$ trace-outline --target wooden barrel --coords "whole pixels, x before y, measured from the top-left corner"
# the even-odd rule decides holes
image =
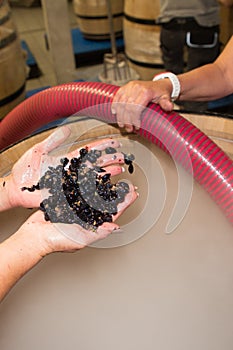
[[[0,4],[0,118],[2,118],[20,102],[24,99],[25,95],[26,73],[26,64],[25,55],[21,47],[20,40],[15,25],[12,20],[10,8],[7,1],[3,0]]]
[[[233,33],[233,7],[226,7],[225,5],[221,4],[220,7],[220,20],[221,18],[220,25],[220,39],[222,44],[226,45],[228,41],[231,37]]]
[[[221,349],[227,338],[227,349],[231,349],[233,342],[232,332],[233,314],[232,292],[233,288],[233,243],[232,226],[225,218],[216,205],[199,185],[194,183],[190,204],[180,223],[170,235],[166,234],[166,226],[178,193],[184,186],[183,182],[178,189],[177,170],[170,156],[145,140],[135,135],[127,136],[144,147],[141,157],[145,166],[145,155],[151,154],[148,164],[153,164],[153,154],[162,171],[160,177],[158,172],[146,173],[148,184],[154,184],[155,192],[153,199],[153,205],[143,212],[141,220],[146,225],[145,213],[153,217],[161,203],[160,199],[161,179],[166,180],[166,199],[161,214],[146,233],[135,225],[135,233],[143,234],[140,238],[120,247],[99,249],[92,247],[88,247],[76,253],[57,253],[46,257],[17,283],[1,304],[0,329],[0,349],[6,350],[19,349],[29,350],[42,348],[38,343],[38,330],[40,330],[40,341],[45,349],[50,349],[52,345],[57,350],[77,348],[89,350],[93,349],[114,350],[122,349],[122,339],[124,342],[123,349],[147,350],[162,349],[200,349],[200,341],[203,349]],[[0,213],[1,231],[1,241],[12,235],[33,211],[22,207]],[[40,139],[32,137],[0,153],[0,176],[8,173],[20,154]],[[144,198],[147,183],[141,175],[143,168],[135,168],[133,183],[138,186],[139,195],[134,207],[128,208],[142,212],[146,203]],[[127,227],[121,232],[112,233],[120,240],[129,235]],[[101,136],[109,135],[109,129],[95,134]],[[76,125],[79,131],[82,122]],[[73,131],[76,124],[71,124]],[[127,219],[129,211],[125,211]],[[116,131],[112,131],[115,138]]]
[[[73,3],[74,8],[74,12],[77,18],[77,22],[80,30],[86,39],[97,40],[104,40],[110,38],[110,34],[108,14],[106,0],[84,0],[86,1],[78,0],[74,0]],[[113,20],[113,24],[115,36],[118,37],[122,35],[123,27],[123,14],[124,0],[110,0]]]
[[[39,6],[41,2],[40,0],[10,0],[10,5],[14,6],[25,7],[30,7]]]
[[[187,113],[188,112],[183,113],[181,112],[180,114],[201,130],[203,132],[207,135],[227,154],[233,159],[233,117],[214,113],[212,115],[211,113],[207,114]]]
[[[138,0],[125,0],[124,7],[123,29],[125,45],[125,53],[132,66],[139,74],[142,80],[150,80],[154,76],[156,72],[163,70],[163,65],[160,53],[160,27],[154,23],[159,14],[160,9],[159,0],[146,0],[142,1]]]

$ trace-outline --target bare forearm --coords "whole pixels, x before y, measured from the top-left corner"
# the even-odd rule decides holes
[[[189,72],[179,75],[180,85],[181,83],[181,89],[180,100],[194,100],[199,101],[212,100],[220,98],[228,95],[233,93],[233,67],[232,63],[233,55],[233,36],[229,41],[227,45],[219,56],[214,63],[203,66]]]
[[[0,199],[1,197],[0,206],[0,211],[3,211],[9,209],[11,206],[9,199],[9,180],[10,176],[2,178],[0,178]]]
[[[220,98],[232,93],[232,88],[230,85],[226,84],[226,80],[223,79],[223,73],[217,64],[211,64],[204,66],[178,76],[180,81],[181,89],[179,100],[183,100],[204,101],[212,100]]]
[[[35,242],[30,239],[27,232],[21,229],[19,229],[16,233],[0,244],[0,302],[8,292],[22,276],[38,263],[42,259],[43,255],[40,252]]]

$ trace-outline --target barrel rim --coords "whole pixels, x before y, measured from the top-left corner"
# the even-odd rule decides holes
[[[139,61],[131,58],[127,53],[126,51],[125,54],[127,58],[130,62],[134,64],[145,68],[158,69],[164,69],[164,65],[161,63],[152,63]]]
[[[156,24],[156,19],[148,19],[140,18],[129,15],[125,13],[124,14],[124,18],[129,21],[135,23],[146,25],[160,26],[158,24],[157,22]]]
[[[26,82],[24,82],[18,89],[9,95],[5,97],[2,99],[0,99],[0,107],[3,107],[8,104],[12,102],[24,92],[26,88]]]
[[[58,127],[60,127],[64,125],[68,125],[79,122],[85,121],[91,119],[88,117],[83,117],[79,116],[78,121],[77,119],[73,120],[69,120],[66,122],[61,123],[61,120],[59,119],[56,120],[56,125],[54,125],[50,126],[50,122],[48,125],[44,125],[43,128],[43,130],[40,128],[36,130],[31,134],[13,143],[0,151],[0,155],[4,153],[6,151],[13,147],[30,139],[33,137],[46,132],[54,130]]]
[[[184,109],[174,109],[174,111],[180,114],[185,114],[205,116],[207,117],[208,116],[212,117],[223,118],[228,119],[233,121],[233,115],[231,114],[221,112],[207,111],[192,111]]]
[[[9,149],[21,143],[26,141],[31,138],[35,136],[51,130],[51,131],[63,125],[68,125],[79,122],[85,121],[91,119],[88,117],[83,116],[83,117],[79,116],[79,119],[71,120],[66,121],[68,122],[58,123],[62,121],[59,119],[56,120],[56,125],[51,126],[47,125],[43,125],[44,130],[39,129],[35,131],[31,134],[23,138],[1,150],[0,151],[0,155],[2,154]],[[207,117],[209,116],[212,117],[222,118],[229,119],[233,120],[233,115],[231,115],[223,113],[208,111],[204,112],[197,112],[189,111],[174,109],[174,111],[180,114],[194,114]]]
[[[0,40],[0,49],[2,49],[6,47],[15,41],[16,41],[16,40],[18,37],[16,31],[13,31],[10,35]]]
[[[108,19],[108,15],[92,16],[88,15],[84,15],[78,14],[76,12],[76,17],[80,18],[81,19],[89,20],[93,20]],[[119,13],[112,14],[113,19],[114,18],[117,17],[123,17],[123,12]]]

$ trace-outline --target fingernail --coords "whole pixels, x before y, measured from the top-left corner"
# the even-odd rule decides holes
[[[125,130],[129,133],[133,131],[133,129],[131,128],[125,128]]]
[[[62,129],[64,128],[61,128],[57,129],[54,133],[52,137],[53,139],[53,141],[57,141],[63,138],[65,134],[64,130]]]
[[[54,144],[55,145],[60,142],[60,141],[64,139],[65,134],[62,128],[58,128],[60,129],[56,129],[56,131],[51,134],[48,139],[46,146],[46,151],[50,151],[52,147],[53,148],[54,148]]]
[[[114,233],[118,233],[117,234],[119,233],[122,234],[124,231],[120,228],[116,228],[115,230],[114,228]]]

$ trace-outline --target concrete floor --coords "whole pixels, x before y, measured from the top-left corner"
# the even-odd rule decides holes
[[[35,89],[46,86],[52,86],[57,85],[56,77],[51,57],[50,52],[46,47],[45,37],[46,33],[44,20],[42,6],[28,8],[11,6],[13,19],[18,29],[20,39],[25,40],[29,47],[38,65],[42,72],[42,75],[38,78],[27,80],[27,84],[26,89],[29,90]],[[98,64],[87,67],[82,67],[72,72],[73,80],[81,79],[86,80],[90,80],[96,76],[102,69],[102,64]],[[68,2],[68,7],[70,23],[70,29],[78,27],[75,15],[73,10],[73,6],[72,2]]]

